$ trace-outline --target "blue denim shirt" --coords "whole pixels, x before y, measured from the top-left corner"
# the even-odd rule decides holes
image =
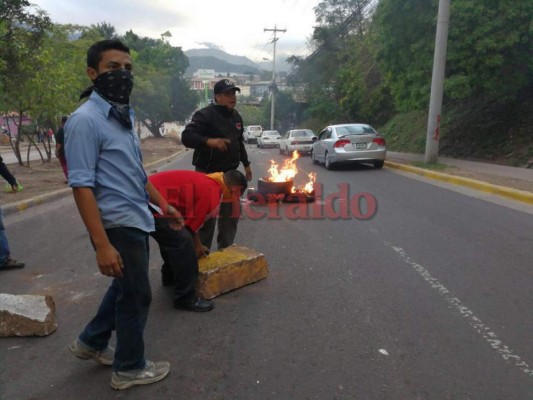
[[[154,231],[153,217],[148,208],[149,197],[145,188],[147,177],[143,167],[139,139],[133,130],[125,129],[112,113],[111,105],[95,92],[93,91],[88,100],[69,117],[65,126],[65,151],[68,169],[68,181],[70,187],[92,187],[100,212],[104,228],[125,227],[134,227],[146,232]],[[129,113],[133,120],[133,112]]]

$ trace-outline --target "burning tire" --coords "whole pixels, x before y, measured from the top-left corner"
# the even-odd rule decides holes
[[[264,196],[271,195],[280,195],[278,194],[288,195],[292,190],[293,186],[293,182],[292,180],[281,182],[274,182],[270,181],[260,178],[258,181],[258,192]]]

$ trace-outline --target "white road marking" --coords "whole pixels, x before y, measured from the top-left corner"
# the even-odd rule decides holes
[[[449,290],[428,272],[424,267],[417,263],[408,256],[402,248],[386,243],[389,246],[408,264],[434,289],[444,298],[451,308],[458,312],[467,320],[469,324],[497,353],[501,355],[504,360],[512,363],[523,372],[530,376],[533,376],[533,369],[507,346],[503,343],[493,331],[477,317],[474,314],[470,309],[462,304],[460,300],[452,295]]]

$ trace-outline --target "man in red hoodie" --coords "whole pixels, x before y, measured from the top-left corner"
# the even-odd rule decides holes
[[[247,178],[238,170],[208,174],[193,171],[177,170],[168,170],[151,175],[148,179],[166,201],[180,212],[184,219],[185,228],[179,230],[175,225],[175,220],[166,218],[159,213],[156,207],[152,207],[155,218],[155,231],[151,234],[158,243],[163,261],[162,270],[162,280],[164,286],[174,286],[173,302],[175,308],[198,312],[210,311],[215,306],[213,301],[200,298],[195,291],[196,282],[198,277],[198,258],[207,254],[208,250],[201,242],[198,233],[204,222],[217,216],[221,202],[230,203],[238,200],[247,188]]]

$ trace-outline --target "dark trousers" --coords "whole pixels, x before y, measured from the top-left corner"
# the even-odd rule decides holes
[[[234,242],[237,231],[238,217],[240,213],[240,203],[234,205],[233,203],[221,203],[218,217],[207,220],[198,232],[202,244],[208,248],[211,249],[216,224],[218,228],[217,237],[217,246],[218,250],[231,246]]]
[[[10,184],[8,185],[14,186],[18,184],[15,178],[8,169],[4,162],[3,161],[2,157],[0,155],[0,175]]]
[[[235,204],[231,203],[221,203],[218,217],[207,220],[198,232],[201,243],[209,249],[211,249],[214,236],[215,226],[218,225],[217,240],[217,249],[220,250],[232,245],[236,236],[238,220],[240,215],[240,202]],[[208,171],[196,168],[196,172],[209,173],[216,171]]]
[[[106,230],[110,242],[120,254],[123,264],[123,277],[113,279],[111,284],[103,298],[96,315],[87,325],[78,338],[86,345],[96,350],[106,349],[113,330],[116,330],[116,346],[114,360],[112,367],[114,371],[123,371],[141,369],[145,367],[143,334],[152,297],[148,274],[149,254],[148,233],[134,228],[119,227]]]
[[[172,283],[174,287],[173,300],[175,303],[191,297],[195,295],[195,288],[198,277],[198,259],[195,250],[191,232],[186,228],[175,230],[171,229],[167,218],[155,218],[155,232],[151,233],[152,237],[157,241],[163,261],[162,270],[162,277],[164,285]]]

